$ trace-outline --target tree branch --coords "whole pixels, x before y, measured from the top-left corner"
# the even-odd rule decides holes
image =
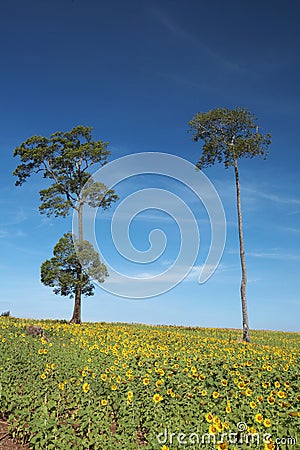
[[[72,197],[67,189],[65,189],[63,185],[59,181],[54,171],[51,166],[51,164],[49,160],[45,160],[47,161],[43,161],[45,168],[51,175],[57,185],[61,187],[64,194],[65,194],[67,199],[70,203],[71,207],[77,210],[77,209],[74,204],[74,201],[76,204],[76,199]],[[48,164],[49,167],[47,167],[47,162]]]

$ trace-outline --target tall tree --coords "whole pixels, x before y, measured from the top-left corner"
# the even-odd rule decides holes
[[[76,316],[81,317],[81,303],[79,298],[76,302],[76,296],[82,295],[91,297],[94,293],[94,286],[90,279],[90,275],[99,282],[102,283],[108,274],[105,265],[100,262],[99,254],[94,250],[92,245],[88,241],[84,240],[80,242],[70,233],[65,233],[54,247],[53,256],[50,260],[46,260],[41,266],[41,282],[47,286],[53,287],[54,293],[73,298],[75,297]]]
[[[202,153],[200,159],[196,165],[199,170],[213,165],[217,162],[223,162],[226,168],[233,166],[234,168],[236,191],[239,238],[241,268],[242,274],[240,294],[241,294],[243,329],[243,340],[250,343],[250,339],[246,290],[247,279],[242,219],[240,188],[240,182],[238,166],[238,158],[252,158],[256,156],[266,158],[271,137],[270,134],[263,135],[259,131],[256,117],[246,109],[238,107],[232,110],[225,108],[219,108],[202,113],[197,113],[189,123],[195,141],[203,140]]]
[[[107,159],[110,153],[108,149],[108,143],[101,140],[96,141],[92,140],[92,127],[78,126],[67,132],[56,132],[49,137],[33,136],[29,138],[19,146],[15,148],[14,155],[19,157],[21,161],[13,173],[17,178],[16,185],[20,186],[34,173],[42,173],[43,177],[50,180],[51,184],[48,188],[40,190],[41,205],[39,207],[40,212],[49,216],[66,217],[72,209],[78,212],[78,239],[80,243],[83,239],[82,220],[83,207],[86,201],[91,207],[99,207],[106,209],[118,198],[114,191],[109,189],[101,183],[91,181],[91,175],[88,170],[91,166],[98,165],[102,166],[107,163]],[[81,303],[82,285],[77,282],[73,315],[70,322],[81,323]],[[77,274],[79,278],[83,276],[82,263],[78,260]],[[83,188],[89,180],[89,188],[84,190]]]

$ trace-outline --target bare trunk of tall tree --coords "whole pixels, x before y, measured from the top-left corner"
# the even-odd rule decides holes
[[[82,207],[83,209],[83,204],[81,203],[79,203],[78,212],[78,236],[79,242],[80,244],[83,240],[83,218],[82,213],[83,215]]]
[[[250,342],[249,326],[248,319],[248,313],[246,295],[246,285],[247,281],[246,268],[245,256],[244,243],[242,223],[241,198],[240,200],[240,187],[238,167],[237,160],[234,160],[234,165],[236,186],[237,202],[238,224],[239,236],[240,250],[241,268],[242,272],[241,287],[240,291],[241,293],[242,315],[243,323],[243,341]]]
[[[70,323],[82,324],[81,323],[81,285],[76,286],[74,306],[72,318],[71,317]],[[77,279],[81,281],[82,274],[82,270],[81,265],[79,262],[77,269]]]
[[[76,287],[73,314],[71,319],[70,322],[71,323],[81,324],[81,301],[82,289],[81,285],[82,275],[82,267],[79,261],[78,264],[76,272],[77,279],[79,283]],[[82,216],[82,209],[83,205],[79,203],[78,216],[78,237],[79,243],[81,243],[83,239]]]

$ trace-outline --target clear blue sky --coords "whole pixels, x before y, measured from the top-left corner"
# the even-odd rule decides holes
[[[39,282],[39,267],[44,260],[51,257],[53,247],[63,233],[71,229],[72,219],[48,219],[38,213],[39,199],[38,191],[46,185],[38,175],[19,188],[15,187],[12,172],[18,163],[12,156],[15,147],[28,137],[35,134],[47,136],[58,130],[65,131],[79,124],[93,126],[95,138],[110,141],[111,160],[133,153],[151,151],[171,153],[194,163],[200,158],[201,145],[192,142],[187,123],[196,112],[221,107],[245,106],[258,117],[262,132],[272,132],[272,143],[268,160],[245,160],[240,163],[248,277],[248,295],[250,327],[299,331],[300,303],[299,285],[300,245],[299,119],[300,115],[300,55],[299,3],[278,1],[170,1],[72,0],[33,1],[2,1],[0,9],[1,85],[0,111],[1,185],[1,218],[0,222],[1,270],[0,312],[9,309],[14,316],[45,318],[71,318],[73,301],[56,296]],[[221,196],[227,219],[227,241],[220,267],[208,282],[200,286],[195,275],[200,259],[189,278],[166,294],[147,300],[122,299],[96,288],[95,296],[83,301],[83,320],[179,324],[219,327],[241,327],[241,311],[239,294],[240,272],[233,172],[219,166],[204,170]],[[154,219],[145,213],[132,226],[132,240],[139,249],[147,249],[149,229],[163,227],[176,248],[177,230],[161,212]],[[107,239],[109,213],[103,216],[103,246],[108,248]],[[148,178],[136,181],[136,186],[164,185]],[[121,186],[119,194],[124,196],[133,189],[131,183]],[[201,232],[205,252],[208,229],[204,223]],[[171,248],[163,261],[174,256]]]

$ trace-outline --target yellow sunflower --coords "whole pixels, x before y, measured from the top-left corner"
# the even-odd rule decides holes
[[[86,393],[89,391],[90,387],[88,383],[84,383],[82,387],[82,388],[85,394]]]
[[[157,394],[156,393],[153,397],[154,404],[155,402],[156,404],[163,400],[163,397],[161,395]]]
[[[263,421],[263,417],[262,414],[258,413],[257,415],[256,413],[255,420],[256,422],[260,423]]]

